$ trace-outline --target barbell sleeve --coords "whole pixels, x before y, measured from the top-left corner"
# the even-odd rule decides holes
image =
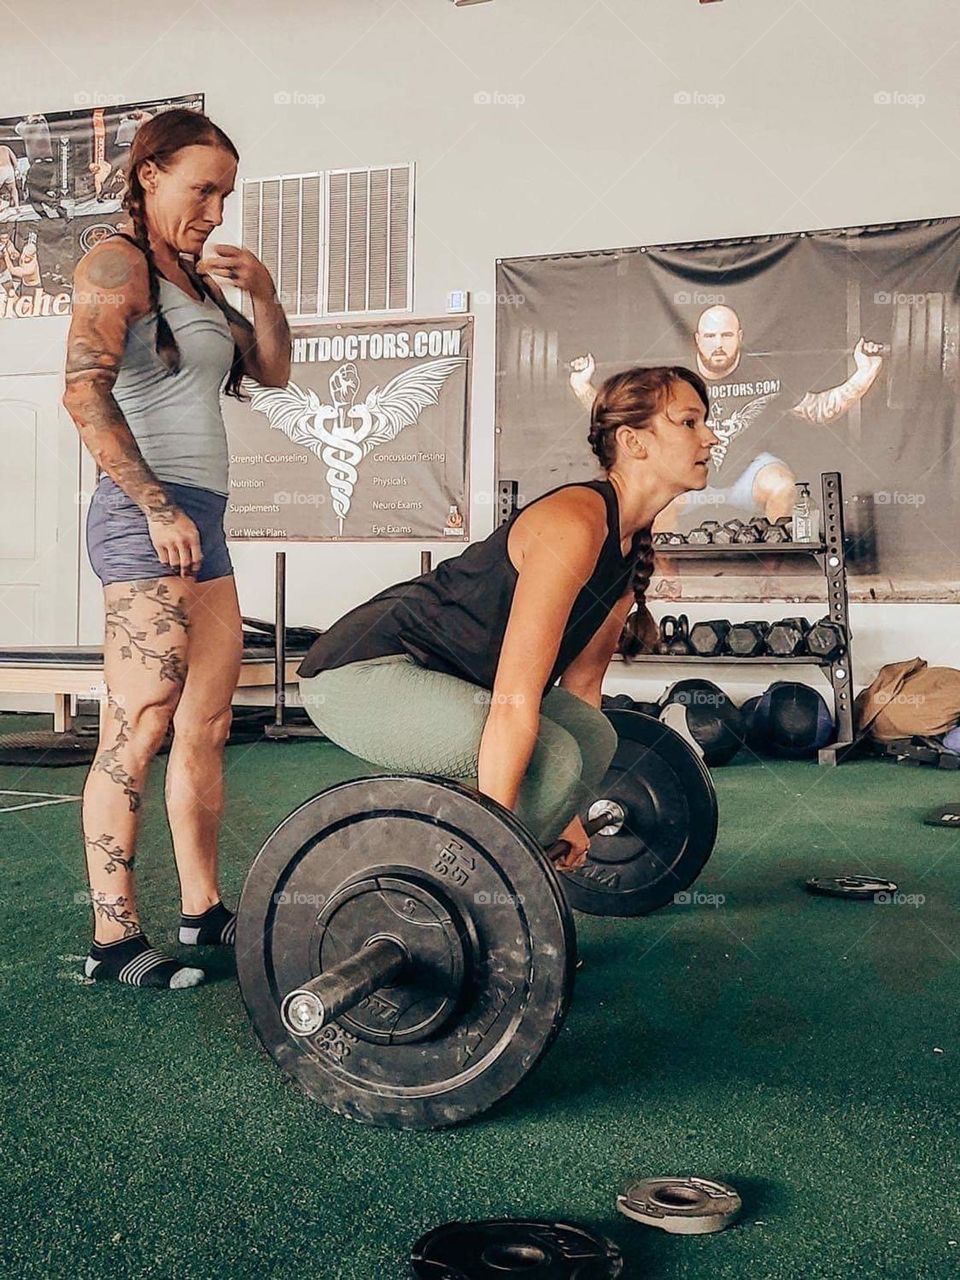
[[[593,817],[584,819],[583,826],[587,835],[591,837],[604,828],[619,820],[623,821],[623,810],[612,802],[609,807],[601,811]],[[555,861],[565,856],[570,850],[571,846],[565,841],[557,841],[545,850],[547,856],[551,861]]]
[[[394,982],[401,976],[411,961],[407,951],[396,939],[381,937],[372,941],[355,954],[286,995],[281,1004],[281,1018],[288,1031],[297,1036],[314,1035],[341,1014],[354,1008],[373,992]]]

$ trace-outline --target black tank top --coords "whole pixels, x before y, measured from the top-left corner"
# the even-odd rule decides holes
[[[347,614],[316,640],[297,671],[303,677],[363,660],[395,654],[408,654],[426,668],[450,674],[492,691],[518,576],[507,554],[507,540],[514,521],[534,503],[530,503],[483,541],[468,546],[461,555],[442,563],[425,575],[391,587]],[[586,487],[598,491],[606,502],[608,532],[591,576],[576,598],[562,636],[557,658],[544,690],[549,689],[587,645],[617,602],[629,591],[643,540],[641,532],[635,535],[627,557],[620,550],[619,505],[615,489],[608,479],[563,486],[542,495],[535,502],[568,487]]]

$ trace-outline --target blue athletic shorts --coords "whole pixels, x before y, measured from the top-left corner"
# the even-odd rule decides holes
[[[160,562],[150,537],[146,518],[139,508],[112,479],[104,475],[97,484],[87,516],[86,531],[88,556],[94,572],[103,584],[178,576],[178,570]],[[231,575],[233,568],[226,542],[223,525],[227,496],[199,487],[163,482],[171,498],[196,524],[200,535],[202,562],[195,581],[203,582]]]

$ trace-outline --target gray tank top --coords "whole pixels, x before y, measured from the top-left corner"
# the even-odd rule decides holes
[[[156,353],[157,314],[152,312],[131,324],[113,394],[147,464],[160,480],[203,488],[225,496],[228,492],[229,453],[220,403],[221,388],[233,362],[234,342],[225,316],[211,299],[195,300],[165,278],[159,277],[160,305],[179,347],[181,366],[177,374],[169,372]]]

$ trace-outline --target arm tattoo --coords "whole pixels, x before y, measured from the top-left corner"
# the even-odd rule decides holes
[[[76,317],[69,338],[66,363],[64,402],[76,424],[83,442],[101,469],[151,518],[163,523],[172,523],[178,511],[162,484],[146,463],[112,391],[119,369],[120,357],[107,338],[103,317],[106,304],[96,301]],[[106,272],[108,279],[117,279],[118,271]],[[102,276],[109,264],[103,264]]]

